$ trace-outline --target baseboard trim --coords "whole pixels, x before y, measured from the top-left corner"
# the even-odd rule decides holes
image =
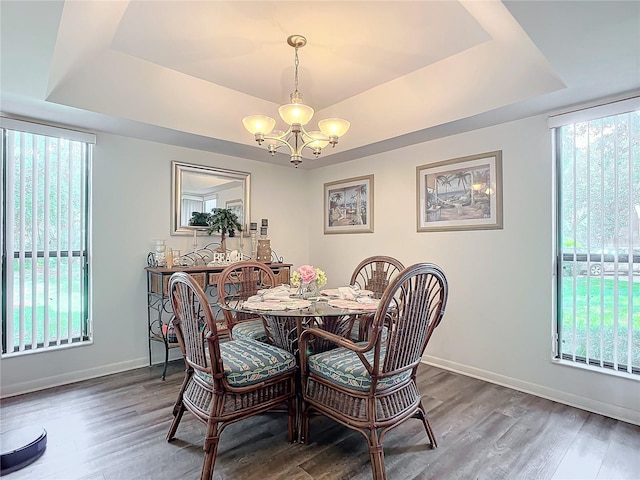
[[[467,376],[510,388],[550,400],[637,425],[640,425],[640,412],[626,408],[586,398],[525,381],[469,366],[431,356],[425,355],[422,360],[423,363]]]
[[[148,357],[142,357],[134,360],[83,370],[71,372],[16,384],[8,385],[0,385],[0,398],[5,398],[41,390],[78,382],[125,371],[148,366]]]

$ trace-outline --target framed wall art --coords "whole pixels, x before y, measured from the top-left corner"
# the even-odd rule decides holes
[[[417,232],[486,229],[503,229],[502,204],[502,151],[496,151],[447,160],[416,167],[417,191]]]
[[[343,233],[373,233],[373,189],[374,175],[356,177],[324,184],[324,234]]]

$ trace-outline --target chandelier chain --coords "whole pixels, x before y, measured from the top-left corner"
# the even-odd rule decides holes
[[[295,63],[294,61],[295,67],[295,92],[298,92],[298,68],[299,64],[298,53],[298,48],[296,45],[295,50]]]

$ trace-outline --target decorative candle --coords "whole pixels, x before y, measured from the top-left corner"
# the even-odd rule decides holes
[[[255,232],[257,232],[257,222],[251,222],[250,225],[250,231]]]

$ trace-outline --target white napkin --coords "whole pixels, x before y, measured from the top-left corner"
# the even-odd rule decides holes
[[[338,287],[337,289],[340,299],[349,300],[353,300],[357,298],[358,294],[356,290],[355,290],[351,287]]]
[[[366,305],[370,305],[378,302],[378,300],[376,300],[370,297],[366,296],[360,296],[355,299],[357,303],[363,304]]]
[[[257,294],[248,298],[247,301],[250,302],[275,301],[290,301],[290,287],[285,285],[281,285],[270,289],[265,289],[257,292]]]
[[[352,300],[338,299],[328,299],[328,305],[338,308],[350,310],[363,310],[372,311],[376,309],[380,300],[378,300],[366,297],[359,297],[356,301]]]
[[[263,290],[258,292],[258,295],[262,295],[265,300],[289,300],[291,292],[289,286],[285,285],[281,285],[270,289]]]

